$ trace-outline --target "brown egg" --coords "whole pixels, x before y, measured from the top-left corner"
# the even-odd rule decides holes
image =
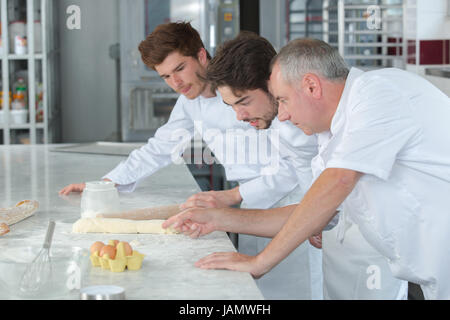
[[[114,246],[110,245],[106,245],[101,249],[100,254],[101,257],[107,253],[110,259],[115,259],[116,253],[116,248]]]
[[[133,252],[133,250],[131,246],[128,242],[124,242],[123,240],[122,244],[123,243],[125,254],[125,256],[131,256]]]
[[[105,244],[104,243],[100,241],[96,241],[95,244],[94,242],[90,248],[91,255],[92,254],[94,254],[96,252],[100,252],[103,246],[105,246]]]

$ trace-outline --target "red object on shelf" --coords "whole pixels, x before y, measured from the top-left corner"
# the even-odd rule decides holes
[[[450,64],[450,40],[446,39],[439,39],[437,40],[420,40],[419,47],[419,65],[439,65]],[[408,40],[408,64],[416,64],[416,40]]]

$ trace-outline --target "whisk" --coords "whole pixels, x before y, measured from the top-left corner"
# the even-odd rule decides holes
[[[42,248],[34,259],[27,267],[22,277],[20,285],[20,290],[25,293],[34,293],[40,290],[44,284],[46,284],[50,278],[51,274],[51,261],[49,253],[55,226],[55,222],[50,219],[44,243]]]

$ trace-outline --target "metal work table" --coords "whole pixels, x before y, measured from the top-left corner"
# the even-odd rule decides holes
[[[448,67],[430,67],[425,69],[425,74],[428,75],[439,77],[448,78],[450,78],[450,68]]]
[[[195,267],[194,263],[199,259],[213,252],[222,251],[236,251],[225,232],[216,232],[198,239],[192,239],[183,235],[123,234],[119,235],[105,234],[71,234],[72,225],[80,216],[80,195],[59,196],[58,191],[68,184],[86,181],[99,180],[107,172],[115,167],[125,157],[93,154],[51,152],[54,148],[61,145],[43,145],[31,146],[13,145],[0,147],[0,207],[9,207],[22,200],[27,199],[37,200],[40,204],[39,210],[31,217],[11,226],[11,231],[0,238],[0,250],[19,242],[34,245],[42,245],[49,218],[56,220],[56,227],[52,245],[74,246],[88,249],[94,241],[106,242],[110,239],[129,241],[136,240],[139,244],[135,249],[146,255],[141,270],[116,273],[91,267],[90,263],[86,273],[82,275],[82,286],[98,284],[111,284],[125,287],[127,299],[264,299],[249,273],[220,270],[203,270]],[[170,165],[140,183],[134,193],[120,193],[121,209],[139,208],[181,203],[192,194],[201,191],[185,165]],[[79,293],[76,289],[65,296],[56,296],[51,299],[79,299]],[[12,299],[17,298],[0,289],[0,299]]]

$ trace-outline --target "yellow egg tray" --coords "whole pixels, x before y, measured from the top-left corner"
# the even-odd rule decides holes
[[[123,272],[126,268],[129,270],[138,270],[142,267],[142,263],[145,255],[133,250],[132,255],[127,257],[125,254],[125,249],[123,243],[118,243],[115,250],[117,250],[115,259],[111,259],[108,254],[104,254],[101,258],[99,255],[99,252],[97,251],[90,255],[91,264],[95,267],[100,267],[109,270],[113,272]]]

